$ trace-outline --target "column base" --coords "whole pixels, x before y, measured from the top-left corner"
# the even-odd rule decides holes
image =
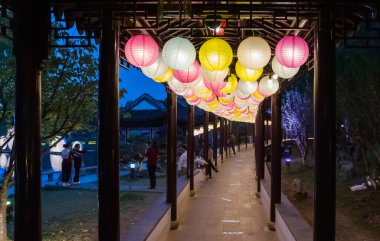
[[[270,231],[276,231],[275,223],[274,222],[270,222],[266,224],[268,225],[267,226]]]
[[[190,192],[190,197],[194,197],[195,196],[195,192],[196,191],[192,190]]]
[[[174,230],[178,229],[179,223],[179,221],[175,220],[176,221],[171,221],[170,229],[173,230]]]

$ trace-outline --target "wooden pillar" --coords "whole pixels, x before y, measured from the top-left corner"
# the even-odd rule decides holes
[[[187,152],[187,156],[189,172],[190,184],[190,193],[193,197],[194,193],[194,106],[192,105],[188,105],[188,125]]]
[[[209,112],[205,111],[204,122],[204,138],[203,155],[205,160],[207,161],[209,159],[208,155],[209,137],[208,124],[209,126]]]
[[[257,161],[257,170],[256,168],[257,174],[257,179],[258,177],[257,184],[257,192],[260,192],[260,180],[265,178],[264,177],[264,155],[265,151],[264,146],[264,127],[263,108],[263,103],[259,105],[256,117],[255,127],[256,125],[255,142],[255,150]]]
[[[225,147],[225,155],[227,159],[228,153],[228,148],[227,144],[228,145],[229,134],[228,130],[229,122],[226,118],[225,123],[224,129],[225,135],[224,145]]]
[[[177,95],[173,92],[171,92],[171,109],[172,107],[171,115],[170,130],[171,128],[170,139],[172,151],[171,149],[171,158],[170,162],[171,168],[170,167],[171,173],[171,182],[169,187],[171,190],[170,189],[171,199],[171,219],[172,223],[171,228],[175,230],[178,226],[177,215]]]
[[[42,61],[47,57],[49,48],[50,22],[51,17],[49,1],[45,0],[35,2],[24,0],[16,0],[12,2],[13,18],[13,31],[14,52],[16,60],[15,115],[15,209],[14,240],[18,241],[29,240],[42,240],[41,213],[41,137],[40,133],[41,115],[41,71]],[[1,239],[8,238],[1,235]],[[2,221],[5,222],[4,216]]]
[[[99,130],[98,153],[98,201],[99,205],[98,236],[99,240],[106,241],[120,240],[120,222],[119,199],[119,147],[120,143],[119,122],[119,25],[118,21],[113,21],[113,16],[112,11],[103,11],[102,32],[99,55]]]
[[[270,217],[270,222],[275,222],[275,204],[281,203],[281,142],[282,138],[281,131],[281,93],[277,93],[271,96],[272,123],[271,128],[272,128],[271,147],[272,156],[271,161],[271,194]]]
[[[245,135],[245,141],[246,151],[248,147],[248,132],[249,126],[248,128],[248,123],[245,123],[245,128],[246,126],[245,130],[246,128]]]
[[[240,123],[238,123],[237,127],[237,131],[236,138],[238,141],[238,152],[240,152],[240,146],[241,142],[240,133]]]
[[[224,118],[220,118],[220,126],[219,130],[220,136],[220,141],[219,145],[220,151],[219,149],[220,153],[222,162],[223,162],[224,156],[224,138],[225,140],[224,131]]]
[[[335,99],[336,95],[335,90],[335,46],[332,31],[332,14],[329,6],[321,7],[319,25],[315,24],[314,41],[314,147],[315,151],[314,186],[314,241],[335,240],[336,183],[335,148]]]
[[[215,166],[217,166],[217,146],[218,148],[217,141],[217,128],[218,116],[214,114],[213,131],[213,158],[215,162]]]
[[[166,88],[167,94],[167,107],[166,105],[167,111],[167,127],[166,134],[167,132],[166,141],[166,148],[167,146],[166,153],[167,158],[166,165],[166,200],[169,204],[171,201],[171,192],[172,188],[171,187],[172,183],[171,179],[172,179],[171,171],[172,153],[172,148],[171,135],[172,129],[171,130],[172,123],[171,125],[172,119],[172,93],[171,89],[168,87]]]

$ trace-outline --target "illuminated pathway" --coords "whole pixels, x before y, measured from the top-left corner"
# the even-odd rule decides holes
[[[225,160],[223,164],[219,165],[219,173],[213,173],[213,179],[206,181],[202,181],[194,197],[190,199],[182,217],[179,221],[180,224],[177,230],[170,232],[169,241],[222,241],[227,240],[246,241],[250,240],[257,241],[278,240],[275,232],[269,231],[266,225],[269,219],[269,215],[265,213],[260,200],[255,197],[256,185],[254,167],[254,154],[253,149],[250,145],[247,150],[242,146],[241,151]]]

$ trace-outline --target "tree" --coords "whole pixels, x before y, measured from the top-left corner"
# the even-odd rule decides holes
[[[96,126],[97,104],[98,59],[94,55],[97,47],[94,46],[86,48],[57,48],[52,50],[52,55],[43,70],[42,77],[42,125],[41,136],[42,142],[46,142],[50,143],[57,135],[64,137],[77,130],[93,130]],[[0,39],[0,63],[7,71],[1,71],[0,78],[0,125],[3,132],[12,127],[12,118],[14,114],[14,86],[15,60],[11,53],[11,43],[3,39]],[[8,187],[12,185],[13,164],[14,160],[13,155],[11,155],[8,168],[0,186],[0,240],[7,240],[6,217]],[[45,149],[43,154],[49,151],[50,147]]]
[[[380,102],[380,71],[379,67],[380,62],[379,51],[372,49],[339,49],[337,52],[336,70],[337,84],[337,143],[341,147],[341,150],[346,151],[351,158],[356,169],[361,170],[364,175],[369,175],[373,176],[379,170],[380,162],[380,153],[379,142],[380,134],[379,129],[380,125],[380,121],[378,117],[380,113],[380,107],[378,103]],[[375,175],[379,177],[380,173]]]
[[[312,106],[311,102],[312,98],[312,89],[309,78],[307,73],[305,78],[298,79],[288,91],[284,92],[282,100],[282,105],[281,109],[282,113],[282,127],[286,136],[294,140],[302,156],[304,166],[309,153],[308,142],[308,138],[312,130]]]

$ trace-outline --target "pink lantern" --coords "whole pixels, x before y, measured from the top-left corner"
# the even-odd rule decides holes
[[[187,103],[191,105],[199,105],[201,102],[201,98],[197,97],[194,97],[196,98],[189,100],[191,99],[186,99]]]
[[[304,39],[297,36],[286,36],[280,40],[277,45],[275,52],[276,58],[280,64],[286,67],[291,68],[296,68],[300,66],[305,63],[308,57],[309,53],[309,49],[307,44]]]
[[[194,96],[195,95],[194,91],[190,88],[186,88],[183,92],[183,97],[185,98],[189,98]]]
[[[228,95],[227,94],[223,92],[218,90],[219,91],[215,91],[213,92],[216,96],[220,97],[224,97]]]
[[[129,63],[137,67],[147,67],[154,63],[157,59],[159,55],[158,46],[153,38],[149,36],[143,35],[135,35],[129,39],[125,46],[125,55]]]
[[[174,69],[173,74],[180,82],[185,83],[189,83],[195,81],[200,76],[201,72],[200,66],[197,60],[195,60],[193,64],[187,69],[183,70],[175,70]]]
[[[219,91],[226,86],[227,82],[221,81],[211,81],[204,79],[203,79],[205,86],[209,89],[215,92],[216,91],[220,92]]]
[[[215,94],[213,94],[208,98],[202,98],[202,99],[205,103],[209,103],[214,101],[216,97]]]

